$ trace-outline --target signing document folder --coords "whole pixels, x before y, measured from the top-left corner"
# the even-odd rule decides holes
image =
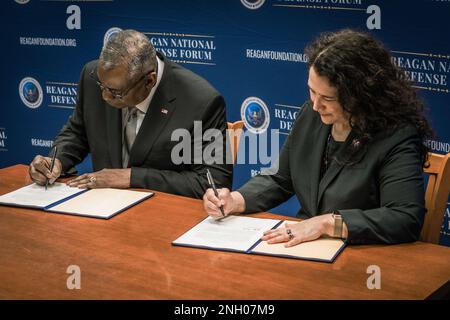
[[[0,205],[6,205],[40,209],[50,212],[84,216],[97,218],[108,219],[134,205],[154,195],[150,192],[106,188],[100,189],[82,189],[70,187],[63,183],[55,183],[48,186],[47,190],[43,187],[34,183],[1,196],[0,197]]]
[[[229,251],[253,254],[257,254],[325,262],[333,262],[345,246],[345,242],[341,239],[329,238],[322,238],[309,242],[305,242],[289,248],[284,248],[284,243],[272,244],[268,244],[260,239],[266,230],[277,228],[283,228],[285,223],[289,221],[238,216],[228,216],[224,219],[216,220],[210,217],[205,219],[171,243],[175,245]]]

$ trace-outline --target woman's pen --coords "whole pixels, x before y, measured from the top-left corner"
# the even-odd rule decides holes
[[[207,173],[207,177],[209,185],[210,185],[213,190],[216,197],[219,198],[218,192],[216,188],[215,183],[211,174],[209,170],[210,169],[206,169]],[[222,218],[225,217],[224,209],[222,204],[219,208],[221,212],[222,216]]]
[[[51,163],[50,168],[50,173],[52,173],[54,166],[55,160],[56,158],[57,148],[58,147],[54,146],[54,150]],[[45,189],[46,191],[48,186],[49,180],[49,178],[46,179]]]

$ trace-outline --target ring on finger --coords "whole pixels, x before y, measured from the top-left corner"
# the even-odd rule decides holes
[[[294,238],[294,234],[293,236],[291,229],[287,228],[286,230],[287,236],[288,234],[289,241],[293,239]]]
[[[90,176],[89,178],[89,182],[94,183],[96,182],[96,177],[94,176]]]

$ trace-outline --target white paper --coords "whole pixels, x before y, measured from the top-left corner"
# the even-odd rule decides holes
[[[331,261],[337,254],[344,244],[343,239],[331,238],[320,238],[315,240],[298,244],[292,247],[284,247],[285,243],[268,244],[266,241],[263,241],[254,248],[251,252],[280,256],[286,256],[304,259],[321,260],[332,262]],[[296,223],[299,221],[285,221],[277,228],[284,228],[285,223]]]
[[[34,183],[27,186],[1,196],[0,197],[0,203],[12,205],[40,208],[44,208],[58,201],[84,191],[82,189],[70,187],[63,183],[56,183],[47,186],[49,187],[45,191],[45,186],[41,186]]]
[[[217,221],[210,217],[205,219],[173,242],[175,244],[206,247],[220,249],[225,249],[241,251],[246,251],[258,241],[262,236],[264,231],[271,229],[281,220],[256,218],[237,216],[229,216],[224,219]]]
[[[49,211],[79,215],[103,218],[108,218],[128,207],[129,207],[152,194],[154,193],[149,192],[128,190],[107,188],[102,188],[98,189],[92,189],[78,196],[52,207]]]

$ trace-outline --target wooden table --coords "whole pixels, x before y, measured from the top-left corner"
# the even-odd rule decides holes
[[[104,220],[50,213],[37,210],[0,206],[0,299],[354,299],[424,299],[450,279],[450,248],[421,242],[397,245],[348,246],[333,264],[255,255],[172,246],[171,242],[206,217],[201,201],[157,192],[155,196],[108,220]],[[0,194],[4,194],[30,183],[27,173],[27,166],[19,165],[0,170]],[[81,290],[67,290],[66,281],[69,276],[66,272],[69,265],[78,265],[81,270]],[[381,267],[381,289],[368,290],[366,282],[369,276],[367,269],[371,264]],[[257,217],[282,217],[265,213],[253,215]]]

